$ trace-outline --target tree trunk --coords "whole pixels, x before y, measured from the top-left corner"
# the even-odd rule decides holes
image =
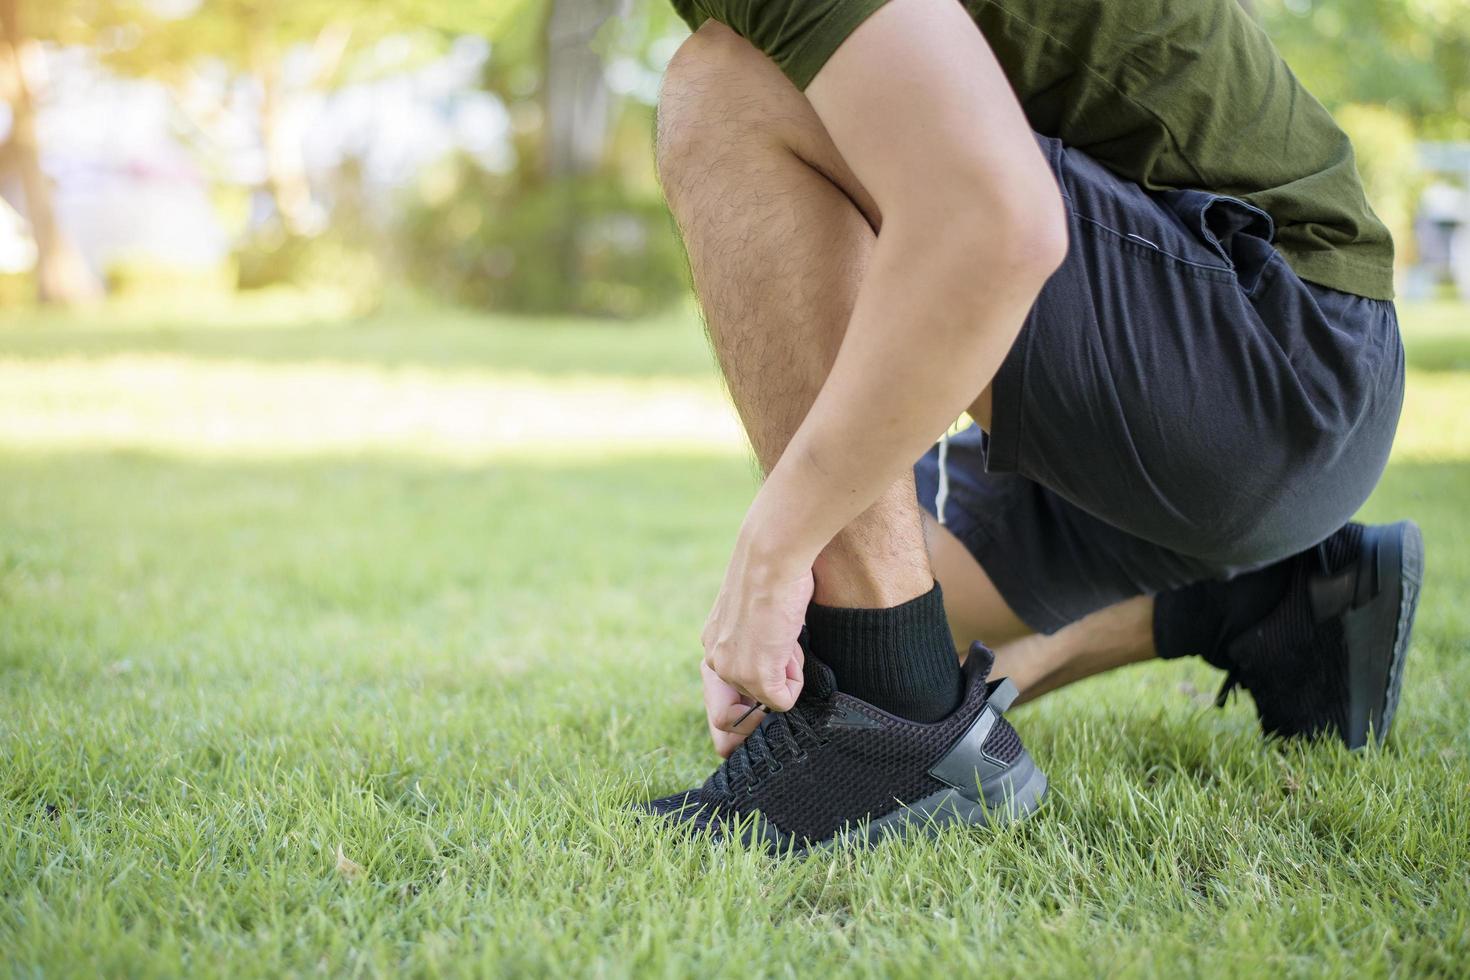
[[[597,33],[610,17],[625,15],[631,0],[551,0],[546,22],[546,68],[543,86],[544,124],[544,175],[549,184],[564,181],[571,185],[559,192],[568,194],[561,220],[553,230],[560,279],[572,296],[581,277],[584,212],[581,199],[584,189],[575,179],[597,172],[606,160],[615,104],[606,82],[602,57],[592,46]]]
[[[287,233],[293,236],[314,234],[319,229],[301,146],[289,139],[282,129],[281,107],[282,97],[280,53],[267,37],[270,28],[269,21],[255,25],[250,51],[250,69],[262,88],[258,119],[265,169],[264,187]]]
[[[30,223],[37,251],[36,274],[38,297],[42,303],[63,305],[91,301],[101,297],[101,285],[56,219],[49,180],[42,169],[37,135],[35,106],[25,72],[26,57],[34,53],[34,42],[25,36],[20,19],[19,0],[0,0],[0,18],[3,34],[0,38],[0,85],[11,108],[12,130],[9,141],[10,155],[16,166],[24,198],[26,216]]]
[[[552,179],[588,174],[601,166],[606,156],[614,108],[612,95],[606,83],[602,58],[592,45],[596,34],[610,17],[627,15],[630,0],[552,0],[546,26],[545,122],[546,130],[546,175]]]

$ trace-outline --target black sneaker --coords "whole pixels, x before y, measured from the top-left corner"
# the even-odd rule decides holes
[[[1418,526],[1408,520],[1387,526],[1347,525],[1316,548],[1294,558],[1286,594],[1271,614],[1233,640],[1222,652],[1217,664],[1228,671],[1217,702],[1222,706],[1235,686],[1244,687],[1253,696],[1263,729],[1269,735],[1284,737],[1337,735],[1350,749],[1365,747],[1371,734],[1380,743],[1389,734],[1398,702],[1423,572],[1423,540]]]
[[[977,642],[964,668],[966,691],[960,706],[947,718],[928,725],[903,719],[836,690],[832,671],[810,654],[805,659],[805,687],[792,711],[767,715],[760,725],[699,788],[650,802],[648,810],[694,830],[710,829],[715,836],[763,843],[773,851],[802,853],[809,848],[847,841],[867,844],[887,834],[956,823],[994,825],[1025,817],[1038,808],[1048,783],[1002,714],[1018,693],[1010,680],[986,683],[994,655]]]

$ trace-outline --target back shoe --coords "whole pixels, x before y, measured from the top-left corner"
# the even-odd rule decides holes
[[[949,824],[999,825],[1028,816],[1039,807],[1048,784],[1003,714],[1018,694],[1011,681],[986,682],[994,656],[978,642],[964,666],[965,695],[951,716],[928,725],[903,719],[837,690],[831,670],[809,653],[805,661],[805,684],[796,704],[789,712],[768,714],[756,729],[700,787],[646,803],[648,811],[693,831],[708,830],[716,837],[761,843],[774,852],[801,854],[811,848],[847,842],[866,844],[888,835],[933,830]]]
[[[1269,615],[1229,643],[1216,663],[1228,672],[1217,703],[1222,705],[1236,685],[1251,692],[1264,732],[1278,737],[1338,737],[1352,750],[1365,746],[1371,737],[1381,743],[1390,731],[1399,701],[1406,658],[1423,576],[1424,550],[1421,532],[1412,521],[1386,525],[1348,524],[1313,550],[1289,560],[1294,563],[1284,598]]]

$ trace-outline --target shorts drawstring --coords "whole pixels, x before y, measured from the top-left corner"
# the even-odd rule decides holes
[[[942,526],[946,525],[946,509],[949,492],[949,476],[947,466],[947,459],[949,440],[949,427],[940,436],[938,452],[938,482],[934,500],[935,512],[938,522]]]

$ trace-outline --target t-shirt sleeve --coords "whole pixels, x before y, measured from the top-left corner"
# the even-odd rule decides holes
[[[695,0],[671,0],[674,10],[687,25],[691,31],[696,31],[708,19],[708,15],[704,13]]]
[[[835,51],[864,20],[888,1],[884,0],[672,0],[677,11],[693,30],[706,19],[713,19],[725,24],[769,56],[798,89],[804,90]]]

